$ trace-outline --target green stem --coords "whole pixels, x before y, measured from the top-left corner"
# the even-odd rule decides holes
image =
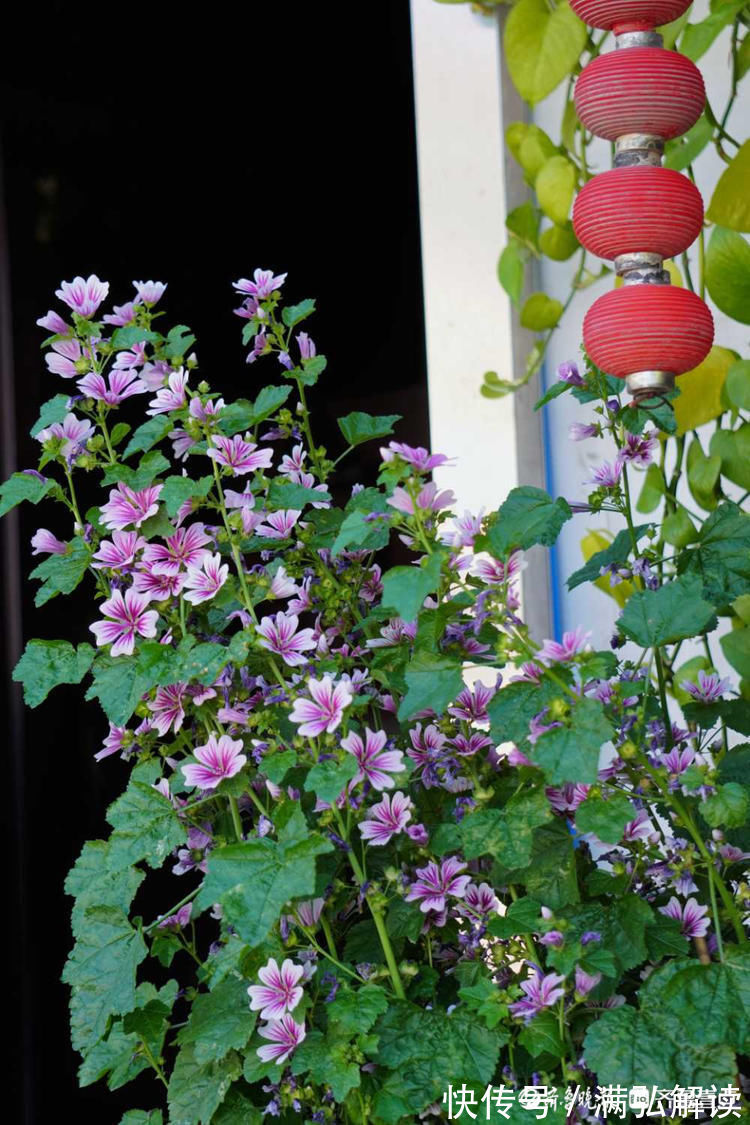
[[[197,887],[176,904],[161,915],[153,922],[149,925],[143,928],[143,933],[149,933],[156,928],[165,918],[170,917],[176,913],[182,906],[186,905],[194,899],[201,887]]]
[[[304,386],[298,376],[295,380],[297,386],[300,402],[303,428],[307,439],[313,465],[317,472],[319,480],[323,481],[325,477],[321,467],[317,449],[313,440],[310,423],[310,413],[307,404]]]
[[[83,530],[84,526],[84,522],[79,511],[76,494],[70,470],[66,462],[64,469],[67,480],[70,497],[71,507],[78,527]]]
[[[160,1080],[167,1089],[168,1087],[168,1083],[163,1071],[157,1061],[154,1057],[148,1045],[145,1040],[141,1040],[141,1045],[144,1054]]]
[[[337,958],[338,956],[333,933],[329,922],[325,914],[322,914],[320,918],[321,926],[323,930],[329,950],[333,958]]]
[[[310,930],[298,922],[301,929],[312,946],[324,957],[338,968],[344,973],[352,978],[364,983],[364,979],[358,974],[329,953],[319,944]]]
[[[239,842],[243,842],[243,838],[242,825],[237,800],[235,796],[230,794],[228,798],[234,828],[238,843]]]

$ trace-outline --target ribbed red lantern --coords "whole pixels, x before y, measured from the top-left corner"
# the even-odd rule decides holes
[[[676,19],[689,7],[692,0],[571,0],[571,7],[582,21],[593,27],[610,30],[614,29],[618,31],[648,29],[668,23]]]
[[[649,134],[669,139],[687,132],[700,116],[705,100],[705,89],[701,74],[692,61],[680,54],[657,47],[634,47],[622,50],[616,50],[593,59],[584,69],[576,83],[574,99],[579,118],[593,134],[613,141],[626,134]]]
[[[637,372],[655,370],[681,374],[697,366],[707,355],[712,345],[714,330],[711,312],[703,301],[689,290],[672,286],[643,284],[622,287],[604,294],[589,309],[584,320],[583,331],[584,345],[593,362],[606,373],[623,378]]]
[[[671,258],[687,249],[699,234],[703,220],[703,205],[700,193],[688,178],[677,172],[656,166],[641,165],[613,169],[595,176],[583,187],[575,202],[572,221],[575,233],[582,245],[600,258],[612,260],[626,253],[650,252],[665,258]]]

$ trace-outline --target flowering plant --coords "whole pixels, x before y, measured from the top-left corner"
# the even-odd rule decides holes
[[[569,502],[520,486],[493,514],[451,514],[452,495],[430,478],[449,458],[389,438],[398,419],[355,412],[339,420],[344,456],[365,440],[384,441],[378,482],[337,495],[333,459],[314,440],[307,396],[327,365],[302,325],[315,302],[282,303],[284,276],[258,270],[237,282],[249,364],[269,356],[280,379],[230,404],[200,378],[189,329],[159,330],[162,283],[136,282],[136,298],[102,315],[109,288],[94,276],[63,285],[57,294],[69,311],[43,316],[47,367],[71,386],[45,403],[34,431],[41,448],[40,468],[17,473],[3,485],[1,514],[19,502],[57,501],[62,518],[33,536],[39,606],[90,581],[92,643],[31,639],[14,674],[34,707],[57,685],[90,679],[85,698],[98,701],[110,725],[96,758],[127,763],[127,788],[107,811],[108,836],[87,843],[68,876],[74,943],[62,978],[71,987],[71,1033],[83,1085],[104,1079],[113,1090],[150,1069],[172,1125],[242,1125],[266,1119],[394,1124],[448,1113],[442,1096],[450,1083],[469,1105],[527,1085],[643,1084],[736,1086],[740,1056],[750,1050],[750,951],[747,940],[748,748],[732,744],[750,729],[750,703],[715,670],[708,640],[721,614],[744,624],[750,599],[750,526],[740,506],[722,496],[715,475],[709,516],[688,536],[677,537],[675,483],[661,474],[668,518],[634,524],[627,474],[648,465],[675,421],[668,405],[652,411],[622,404],[616,383],[590,367],[565,366],[554,391],[598,402],[599,420],[577,438],[607,432],[617,444],[616,460],[598,470],[585,509],[621,511],[626,526],[569,581],[603,583],[623,607],[610,649],[593,650],[584,627],[541,642],[530,636],[521,616],[519,581],[527,549],[551,545],[572,513]],[[728,660],[746,676],[745,627],[721,639]],[[157,879],[163,910],[142,918],[142,883]],[[82,512],[80,478],[102,484],[99,503]],[[162,1108],[127,1112],[122,1125],[163,1122]],[[586,1119],[589,1109],[561,1103],[547,1117]],[[398,540],[406,561],[383,570],[378,560]],[[679,666],[678,652],[695,637],[705,653]],[[146,420],[133,429],[122,417],[145,403]]]

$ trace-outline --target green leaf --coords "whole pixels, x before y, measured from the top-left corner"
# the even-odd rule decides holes
[[[556,223],[542,232],[539,239],[539,246],[543,254],[555,261],[564,261],[569,259],[579,247],[579,242],[570,223],[566,222],[563,226]]]
[[[331,498],[327,491],[304,486],[284,479],[280,477],[276,477],[271,480],[267,495],[268,508],[285,510],[294,509],[302,510],[307,504],[313,503],[330,502]]]
[[[738,429],[733,431],[722,429],[716,430],[711,438],[709,447],[711,455],[719,456],[721,460],[721,472],[728,479],[744,489],[750,489],[750,423],[744,423]]]
[[[557,1058],[561,1058],[566,1050],[564,1042],[561,1038],[558,1017],[553,1011],[545,1010],[538,1013],[534,1018],[520,1033],[519,1042],[529,1053],[534,1058],[545,1053]]]
[[[702,526],[696,547],[681,554],[678,565],[680,573],[698,576],[702,583],[702,593],[704,598],[718,608],[722,608],[750,590],[750,517],[732,502],[725,502],[718,507]]]
[[[521,681],[511,682],[499,690],[488,705],[488,712],[491,723],[491,734],[496,743],[511,742],[519,743],[525,740],[529,732],[529,725],[533,717],[555,700],[559,699],[563,695],[561,688],[552,681],[544,679],[538,684]]]
[[[158,340],[158,333],[136,325],[125,325],[117,328],[113,334],[110,343],[117,350],[123,350],[128,349],[141,342],[154,342]]]
[[[645,514],[652,512],[658,507],[664,494],[664,480],[657,464],[650,464],[643,479],[643,483],[636,506],[638,512]]]
[[[153,762],[134,769],[126,791],[107,809],[107,820],[115,831],[110,838],[110,867],[114,871],[144,860],[152,867],[159,868],[170,852],[185,841],[185,829],[169,800],[153,787],[153,782],[160,774],[160,767]]]
[[[489,932],[496,937],[507,939],[528,932],[534,932],[538,930],[541,913],[541,904],[533,898],[525,897],[516,900],[510,904],[505,914],[492,917],[488,925]]]
[[[331,805],[346,788],[347,784],[358,771],[358,763],[353,755],[346,753],[343,759],[339,763],[334,759],[327,759],[314,765],[305,778],[304,787],[305,791],[314,793],[321,800]]]
[[[534,405],[534,410],[537,411],[549,402],[572,389],[564,380],[559,380],[551,385],[545,393]]]
[[[419,566],[398,566],[387,571],[383,577],[383,591],[381,603],[383,607],[394,609],[397,615],[407,622],[415,620],[427,596],[437,591],[440,582],[442,559],[441,553],[435,552],[422,560]]]
[[[707,17],[697,24],[688,24],[680,41],[680,52],[695,62],[706,52],[723,29],[733,22],[738,13],[745,7],[746,0],[729,0],[731,1],[715,5]]]
[[[165,481],[159,499],[165,504],[167,513],[170,518],[175,518],[182,504],[191,499],[202,499],[206,497],[214,483],[214,476],[205,476],[198,479],[179,476],[168,476]]]
[[[293,327],[303,320],[310,316],[315,310],[315,300],[311,299],[306,299],[295,305],[291,306],[287,306],[282,309],[282,321],[288,327]]]
[[[530,200],[509,211],[505,222],[506,228],[527,248],[535,252],[537,248],[540,217],[538,212]],[[535,145],[540,146],[545,150],[538,164],[532,171],[527,162],[522,160],[524,168],[530,175],[531,180],[535,177],[537,172],[544,162],[557,150],[544,132],[531,124],[523,126],[525,130],[523,142],[524,149],[528,140],[533,138]],[[515,245],[512,239],[510,245]]]
[[[78,537],[68,544],[68,548],[65,554],[52,554],[30,572],[30,577],[41,579],[42,584],[35,596],[35,605],[42,606],[58,594],[67,594],[72,592],[81,582],[87,570],[91,557],[91,551],[83,539]]]
[[[614,564],[623,565],[628,561],[632,550],[632,538],[628,529],[623,529],[614,539],[610,546],[592,555],[584,566],[572,574],[567,581],[568,590],[572,590],[586,582],[593,582],[600,577],[601,568]],[[635,525],[634,532],[636,542],[640,540],[650,528],[651,524]]]
[[[683,710],[686,720],[695,723],[705,730],[709,730],[721,720],[731,729],[750,737],[750,705],[745,699],[734,699],[712,704],[691,703],[685,706]]]
[[[508,868],[525,867],[531,860],[534,829],[551,820],[551,810],[543,788],[512,797],[502,809],[492,808],[481,809],[464,817],[458,826],[458,831],[464,856],[468,861],[484,855],[491,855]]]
[[[399,707],[398,716],[401,721],[407,721],[415,716],[419,711],[430,709],[441,715],[447,705],[459,694],[463,687],[462,666],[461,662],[451,657],[424,651],[417,651],[407,667],[405,677],[408,690]]]
[[[159,415],[149,419],[135,430],[128,444],[123,452],[122,456],[126,458],[137,452],[147,452],[166,437],[167,433],[173,428],[174,421],[165,415]]]
[[[698,537],[698,532],[684,507],[678,503],[675,511],[664,517],[662,525],[662,536],[665,542],[677,547],[683,547],[695,541]]]
[[[72,913],[71,924],[74,937],[80,937],[85,924],[85,911],[91,907],[100,906],[128,909],[140,885],[145,877],[145,873],[133,867],[114,869],[110,859],[110,842],[98,840],[85,842],[80,855],[71,869],[65,881],[65,892],[75,898]]]
[[[561,302],[541,292],[532,294],[527,298],[521,311],[520,320],[521,326],[533,331],[542,332],[554,327],[559,320],[563,310]]]
[[[722,392],[727,373],[735,358],[734,353],[725,348],[714,346],[701,364],[681,376],[678,384],[680,393],[674,402],[674,413],[677,424],[677,435],[682,435],[720,416],[725,410]]]
[[[586,42],[587,30],[565,1],[560,3],[553,10],[542,0],[520,0],[510,11],[505,27],[504,50],[510,75],[521,96],[532,105],[546,97],[572,70]]]
[[[54,480],[47,478],[40,479],[37,475],[25,472],[20,472],[14,474],[0,486],[0,517],[6,515],[9,511],[20,503],[27,501],[35,505],[52,491],[60,489]]]
[[[39,705],[53,688],[62,684],[79,684],[89,669],[94,657],[94,649],[88,643],[82,643],[76,650],[68,641],[61,641],[33,639],[29,641],[12,674],[12,679],[23,684],[25,704],[33,708]]]
[[[401,415],[374,416],[363,412],[353,412],[338,419],[338,425],[345,439],[350,446],[355,446],[370,440],[384,438],[392,433],[394,424],[402,419]]]
[[[68,404],[71,396],[59,393],[42,405],[39,418],[30,431],[31,437],[36,437],[38,433],[56,423],[62,422],[70,411]]]
[[[163,1119],[161,1111],[157,1109],[152,1111],[138,1110],[127,1111],[121,1120],[120,1125],[163,1125]]]
[[[662,1022],[654,1015],[639,1012],[627,1005],[606,1012],[588,1027],[584,1042],[584,1047],[587,1064],[596,1073],[599,1084],[621,1083],[627,1086],[645,1085],[670,1086],[675,1080],[674,1057],[677,1045],[667,1034]]]
[[[614,734],[613,728],[604,715],[602,707],[595,700],[584,699],[573,707],[565,725],[546,732],[537,738],[532,750],[532,761],[545,771],[545,776],[550,784],[558,785],[570,782],[596,783],[601,748]]]
[[[170,1079],[167,1093],[170,1125],[209,1125],[232,1084],[243,1073],[239,1056],[233,1050],[221,1061],[200,1063],[196,1056],[196,1049],[192,1046],[183,1046],[178,1053]]]
[[[447,1074],[455,1087],[460,1087],[462,1083],[486,1085],[491,1082],[498,1060],[500,1048],[508,1037],[501,1027],[492,1032],[478,1023],[472,1012],[459,1008],[449,1015],[443,1010],[425,1010],[406,1002],[395,1001],[379,1019],[374,1030],[379,1039],[374,1061],[396,1073],[386,1084],[376,1100],[375,1107],[378,1116],[382,1116],[381,1103],[387,1103],[388,1083],[394,1081],[400,1097],[406,1101],[408,1118],[412,1119],[427,1105],[442,1098]],[[391,1122],[400,1118],[386,1117]]]
[[[310,897],[315,891],[315,856],[332,851],[332,843],[309,830],[301,812],[297,807],[289,823],[279,831],[278,843],[266,837],[213,850],[208,857],[208,870],[197,901],[203,910],[218,902],[222,904],[226,918],[248,945],[255,947],[263,941],[276,923],[285,906],[291,899]]]
[[[740,675],[744,679],[750,678],[750,628],[745,627],[734,629],[720,638],[720,644],[725,657],[730,664]]]
[[[681,138],[667,142],[665,157],[663,161],[664,166],[676,171],[683,171],[695,160],[711,141],[713,136],[713,125],[703,113],[694,126]]]
[[[222,1104],[211,1119],[211,1125],[261,1125],[266,1118],[265,1110],[253,1105],[239,1088],[241,1083],[231,1087]]]
[[[696,435],[689,447],[687,455],[687,477],[691,494],[697,503],[706,510],[710,511],[715,509],[717,504],[716,489],[721,469],[721,458],[717,456],[705,456],[699,439]]]
[[[153,450],[144,454],[136,469],[118,464],[105,469],[102,483],[106,486],[123,482],[133,489],[138,490],[145,488],[152,484],[157,476],[170,468],[170,462],[157,450]]]
[[[724,387],[725,397],[734,408],[742,410],[750,410],[750,360],[740,360],[732,363],[727,372]]]
[[[625,826],[636,815],[631,801],[623,794],[616,791],[608,795],[606,800],[598,793],[590,793],[576,811],[576,830],[581,833],[592,833],[605,843],[616,844],[620,842]]]
[[[549,158],[559,151],[547,134],[536,124],[529,122],[518,122],[510,124],[506,130],[506,142],[514,157],[518,161],[525,172],[527,181],[532,184],[541,168]],[[510,225],[506,219],[507,228],[518,234],[514,227],[521,225],[519,213],[526,204],[523,204],[509,213]],[[536,248],[536,234],[527,244]],[[529,202],[529,206],[533,209],[533,205]]]
[[[578,901],[579,895],[573,840],[566,824],[557,820],[534,829],[531,863],[523,868],[510,870],[499,864],[493,865],[492,878],[495,885],[506,882],[521,883],[525,885],[527,895],[554,910]]]
[[[736,782],[729,782],[718,787],[715,794],[705,799],[699,806],[699,810],[704,819],[710,827],[715,828],[723,827],[730,828],[740,827],[746,823],[750,804],[750,794],[747,788]]]
[[[519,245],[517,241],[511,240],[504,248],[498,261],[497,271],[498,279],[502,287],[509,297],[514,305],[519,305],[523,289],[525,265]]]
[[[577,176],[575,166],[563,155],[554,155],[546,162],[537,175],[534,186],[540,206],[545,215],[555,223],[561,226],[567,223],[571,205],[574,196]]]
[[[682,968],[671,976],[658,999],[662,1004],[654,1003],[654,1007],[668,1005],[690,1029],[690,1042],[696,1045],[729,1044],[744,1055],[750,1047],[750,955],[731,946],[726,952],[725,960],[708,965],[696,964]]]
[[[332,548],[332,553],[336,555],[349,547],[378,550],[388,544],[390,533],[390,508],[383,493],[374,488],[367,488],[354,496],[347,505],[347,513],[342,522]],[[377,514],[379,518],[372,519],[373,514]]]
[[[218,1062],[232,1049],[243,1049],[255,1027],[257,1013],[250,1011],[246,980],[229,977],[222,981],[210,992],[197,995],[193,1003],[187,1025],[180,1029],[177,1039],[180,1046],[193,1045],[196,1063]]]
[[[709,295],[720,311],[743,324],[750,324],[750,244],[737,232],[717,225],[711,235],[706,256],[705,279]]]
[[[489,549],[499,558],[505,558],[514,548],[525,549],[537,544],[550,546],[555,542],[564,523],[571,518],[572,513],[567,501],[560,497],[554,500],[543,490],[530,486],[522,486],[513,489],[494,517],[487,535]]]
[[[643,648],[669,644],[708,632],[716,625],[713,607],[701,595],[701,584],[699,579],[685,575],[653,591],[649,590],[639,591],[631,597],[618,621],[618,628]]]
[[[195,342],[195,337],[187,326],[177,325],[170,329],[164,345],[164,349],[170,359],[172,367],[179,366],[183,358]]]
[[[349,988],[340,988],[335,998],[328,1006],[328,1016],[329,1026],[335,1027],[336,1033],[345,1036],[369,1031],[377,1018],[388,1009],[389,1004],[387,992],[378,985],[368,983],[354,991]]]
[[[86,909],[80,934],[63,970],[62,981],[72,986],[71,1001],[71,1037],[74,1048],[84,1054],[105,1034],[110,1017],[130,1011],[136,1004],[135,981],[136,968],[145,957],[147,950],[141,935],[133,929],[124,911],[108,906],[93,906]]]
[[[290,1064],[293,1075],[302,1075],[308,1073],[311,1080],[321,1085],[330,1087],[336,1102],[342,1102],[350,1091],[360,1085],[360,1073],[359,1066],[351,1060],[351,1051],[348,1043],[332,1040],[317,1030],[312,1030],[295,1052]]]
[[[98,699],[105,714],[112,723],[118,726],[125,725],[134,712],[143,695],[159,682],[162,673],[158,663],[152,667],[144,668],[139,657],[113,657],[103,655],[97,657],[93,665],[93,683],[88,689],[85,696],[86,700]]]

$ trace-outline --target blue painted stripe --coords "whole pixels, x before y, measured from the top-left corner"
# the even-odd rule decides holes
[[[553,634],[555,639],[560,640],[563,632],[563,599],[564,595],[560,580],[560,562],[556,543],[549,550],[549,576]],[[553,438],[548,405],[542,408],[542,435],[544,466],[544,478],[546,491],[552,496],[556,494],[553,458]],[[540,370],[540,380],[543,394],[549,390],[546,362]]]

